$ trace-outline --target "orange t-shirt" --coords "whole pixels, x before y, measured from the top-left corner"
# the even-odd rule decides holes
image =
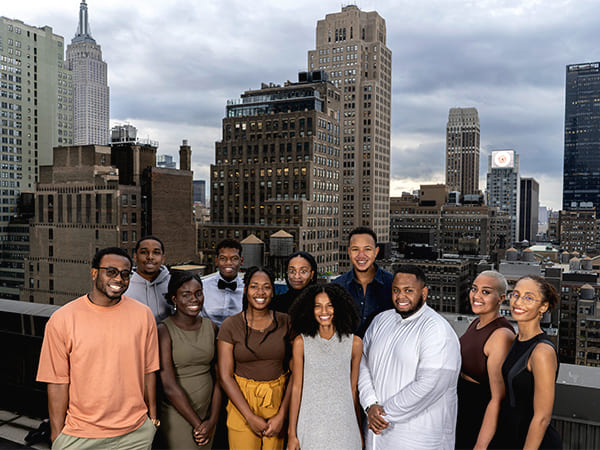
[[[155,320],[149,308],[133,299],[123,296],[120,302],[110,307],[101,307],[90,302],[85,295],[62,307],[53,314],[47,324],[38,368],[37,381],[60,384],[69,384],[69,401],[63,433],[74,437],[91,438],[101,438],[121,436],[137,429],[146,419],[147,407],[144,401],[144,375],[159,370],[158,344]]]

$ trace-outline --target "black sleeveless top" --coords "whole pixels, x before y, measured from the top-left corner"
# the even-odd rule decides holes
[[[545,333],[541,333],[526,341],[515,339],[502,367],[502,372],[506,390],[506,394],[502,403],[497,432],[494,439],[493,448],[522,449],[525,442],[534,411],[533,405],[534,395],[534,380],[533,373],[526,368],[530,356],[535,347],[541,342],[549,344],[556,350],[554,345]],[[540,446],[541,449],[562,449],[560,437],[555,429],[550,425],[547,430]],[[555,377],[558,372],[558,363]]]

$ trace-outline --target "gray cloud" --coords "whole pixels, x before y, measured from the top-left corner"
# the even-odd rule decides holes
[[[600,11],[600,4],[591,0],[481,0],[473,3],[460,0],[431,0],[415,1],[365,0],[360,6],[364,11],[377,10],[386,20],[389,47],[393,52],[392,89],[392,178],[397,185],[443,180],[445,126],[449,107],[474,106],[479,110],[482,134],[481,174],[487,172],[487,152],[497,148],[514,148],[521,156],[521,174],[536,177],[549,187],[541,186],[541,201],[555,208],[560,207],[562,168],[565,64],[598,60],[596,21]],[[182,138],[188,138],[194,150],[193,160],[198,173],[208,178],[208,167],[214,157],[214,141],[220,139],[220,129],[227,99],[236,98],[245,90],[258,88],[261,82],[295,80],[298,70],[306,70],[307,52],[314,47],[316,21],[340,10],[339,2],[331,0],[293,2],[225,0],[215,1],[106,0],[89,2],[92,33],[102,47],[104,59],[108,62],[111,93],[111,117],[117,121],[128,121],[161,143],[160,152],[175,154]],[[3,14],[39,26],[48,24],[69,43],[76,30],[78,2],[52,4],[38,0],[25,0],[3,4]]]

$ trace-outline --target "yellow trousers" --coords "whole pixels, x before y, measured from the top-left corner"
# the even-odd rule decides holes
[[[278,413],[286,386],[286,373],[277,379],[270,381],[257,381],[240,377],[234,374],[235,379],[238,384],[243,395],[253,413],[265,419],[269,419]],[[227,406],[227,422],[230,450],[260,449],[265,450],[283,450],[283,440],[277,436],[271,437],[258,436],[252,430],[246,420],[230,399]]]

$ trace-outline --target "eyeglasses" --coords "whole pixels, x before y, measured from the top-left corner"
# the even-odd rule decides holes
[[[180,294],[179,297],[184,300],[187,301],[192,299],[193,297],[199,300],[199,299],[203,298],[203,293],[202,289],[197,291],[192,293],[193,292],[185,292]]]
[[[308,274],[312,271],[304,269],[301,269],[297,271],[293,269],[291,269],[287,271],[287,273],[288,275],[293,276],[297,274],[303,275],[303,276]]]
[[[519,300],[519,299],[524,303],[531,306],[532,305],[536,303],[541,301],[532,296],[527,294],[522,296],[518,293],[516,292],[512,292],[508,294],[508,296],[510,301],[515,302]]]
[[[116,278],[118,274],[119,275],[120,275],[122,280],[128,280],[133,272],[129,270],[123,270],[119,271],[117,268],[111,267],[98,267],[98,269],[101,269],[106,271],[106,275],[110,278]]]

